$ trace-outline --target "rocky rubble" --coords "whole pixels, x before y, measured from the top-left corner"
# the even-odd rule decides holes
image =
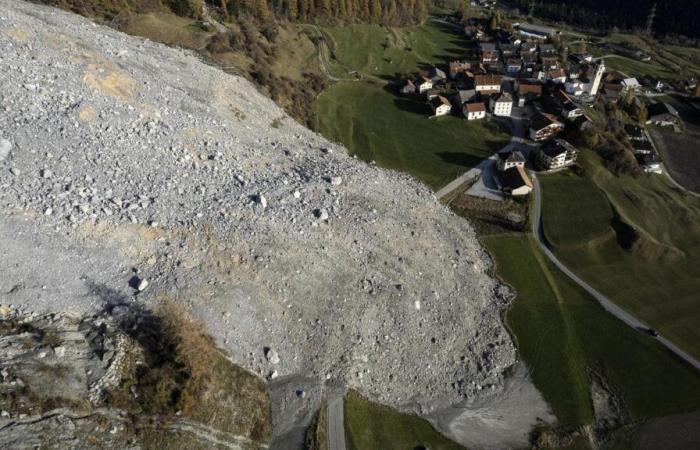
[[[503,288],[485,273],[491,264],[469,225],[440,204],[428,189],[410,177],[355,160],[342,149],[287,118],[273,102],[259,94],[250,83],[203,64],[190,53],[131,37],[57,10],[13,0],[0,0],[0,229],[0,254],[9,255],[0,262],[0,296],[17,305],[85,312],[110,299],[138,303],[169,296],[187,304],[191,311],[206,321],[212,334],[237,362],[264,377],[298,375],[349,385],[378,401],[419,412],[480,395],[481,389],[501,386],[503,371],[515,361],[515,351],[499,317],[506,303]],[[15,286],[45,286],[39,291]]]

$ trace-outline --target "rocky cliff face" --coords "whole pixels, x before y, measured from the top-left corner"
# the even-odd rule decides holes
[[[483,386],[502,383],[502,370],[514,363],[514,348],[498,316],[505,304],[499,285],[485,273],[490,263],[468,224],[439,203],[428,189],[410,177],[355,161],[344,150],[297,124],[247,82],[200,63],[191,53],[133,38],[54,9],[13,0],[0,0],[0,255],[0,294],[3,303],[39,311],[89,312],[111,303],[146,303],[165,295],[187,305],[192,313],[205,320],[217,342],[229,352],[235,361],[269,379],[296,374],[348,385],[381,402],[421,411],[477,395]]]

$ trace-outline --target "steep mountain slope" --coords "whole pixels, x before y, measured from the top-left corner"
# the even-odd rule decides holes
[[[485,273],[491,264],[468,224],[439,203],[428,189],[410,177],[355,161],[342,149],[295,123],[248,82],[203,64],[189,53],[127,36],[65,12],[16,0],[0,0],[0,274],[1,302],[37,311],[91,312],[103,308],[105,303],[144,303],[166,296],[175,299],[208,324],[211,333],[236,362],[270,379],[294,374],[350,385],[371,398],[407,409],[426,411],[464,399],[478,397],[483,386],[501,386],[503,371],[515,361],[515,350],[498,316],[506,303],[501,286]]]

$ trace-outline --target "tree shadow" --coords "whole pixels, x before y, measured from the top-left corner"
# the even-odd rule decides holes
[[[414,98],[398,98],[394,100],[394,105],[401,110],[412,113],[426,116],[431,115],[432,112],[430,106],[426,103],[418,100]]]
[[[467,168],[471,168],[477,166],[484,158],[464,153],[458,152],[441,152],[436,154],[441,160],[445,162],[450,164],[462,166]]]

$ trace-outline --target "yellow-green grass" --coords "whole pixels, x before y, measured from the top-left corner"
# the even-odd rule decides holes
[[[312,27],[306,25],[292,24],[291,23],[279,27],[278,35],[275,40],[276,56],[272,65],[272,70],[275,75],[282,76],[297,80],[303,79],[303,73],[321,73],[319,62],[319,58],[318,49],[309,36],[316,34]]]
[[[517,342],[518,349],[531,371],[533,381],[552,407],[561,427],[569,429],[594,422],[594,414],[589,392],[589,369],[604,377],[617,395],[621,398],[633,421],[637,421],[700,409],[700,376],[647,335],[634,330],[616,319],[600,307],[598,303],[562,274],[546,260],[539,250],[533,236],[529,234],[502,234],[482,237],[482,241],[495,260],[497,275],[516,289],[517,296],[506,315],[506,320]]]
[[[612,234],[611,222],[613,218],[613,212],[603,192],[599,189],[587,178],[578,176],[569,171],[540,176],[541,184],[546,187],[543,191],[543,225],[548,240],[555,245],[576,245],[585,243]],[[586,214],[580,214],[582,209]]]
[[[431,111],[423,99],[401,98],[374,83],[347,82],[334,85],[320,96],[317,103],[317,114],[320,132],[327,138],[343,144],[354,154],[366,161],[375,160],[379,165],[412,174],[434,189],[438,189],[505,145],[509,137],[495,121],[489,124],[485,121],[467,122],[464,118],[452,116],[428,119]]]
[[[561,183],[549,184],[547,177],[543,178],[545,229],[548,236],[556,236],[554,251],[565,264],[600,291],[696,357],[700,357],[700,242],[700,200],[675,188],[663,175],[649,175],[636,179],[627,176],[615,177],[604,168],[596,155],[584,151],[582,160],[588,179],[605,192],[607,199],[591,195],[586,201],[586,207],[576,208],[570,205],[584,201],[577,187],[580,183]],[[587,242],[578,239],[569,227],[578,223],[588,223],[591,218],[590,211],[603,211],[610,203],[622,221],[634,229],[638,238],[632,245],[623,245],[626,231],[618,229],[617,235],[611,227],[607,236]],[[567,220],[548,220],[546,216],[559,208],[566,211]],[[600,229],[610,223],[607,217],[599,216]]]
[[[467,50],[474,47],[475,43],[454,32],[448,25],[430,21],[423,25],[403,28],[389,28],[376,25],[353,25],[325,28],[324,33],[337,63],[330,63],[335,75],[347,75],[347,71],[358,71],[361,75],[385,78],[392,77],[396,74],[414,73],[421,69],[425,69],[434,64],[445,65],[452,59],[464,58]]]
[[[410,450],[421,446],[433,450],[456,450],[464,448],[448,439],[435,430],[429,422],[415,415],[401,413],[389,407],[370,402],[355,392],[351,391],[346,396],[344,406],[346,439],[349,450]]]
[[[208,44],[210,37],[216,33],[203,30],[196,20],[175,15],[171,13],[163,12],[155,12],[144,14],[133,14],[124,19],[119,28],[123,31],[129,34],[144,37],[157,42],[193,49],[200,49]]]
[[[642,77],[645,75],[650,75],[659,79],[673,79],[678,77],[678,72],[666,66],[662,65],[656,61],[649,62],[645,62],[618,55],[613,55],[605,58],[605,64],[608,68],[620,71],[632,77]]]

